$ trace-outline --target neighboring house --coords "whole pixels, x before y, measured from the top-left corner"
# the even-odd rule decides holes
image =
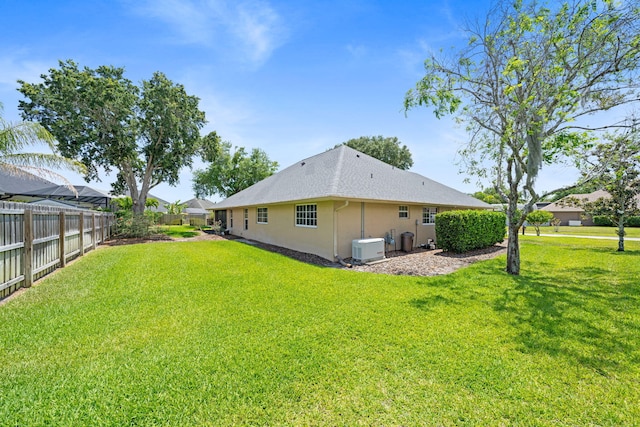
[[[416,173],[401,170],[341,144],[341,146],[301,161],[216,204],[216,218],[222,219],[231,234],[254,240],[320,256],[326,259],[347,258],[352,254],[352,240],[375,237],[393,237],[395,242],[388,250],[400,249],[401,233],[414,232],[414,246],[435,238],[435,213],[456,209],[491,209],[488,204]]]
[[[587,200],[587,201],[592,202],[600,198],[606,198],[610,197],[609,193],[603,190],[598,190],[594,192],[586,194],[575,194],[569,195],[555,202],[548,204],[540,209],[551,212],[555,217],[561,221],[560,225],[594,225],[591,217],[585,214],[584,210],[581,207],[568,205],[564,205],[563,202],[570,198],[575,198],[581,201]]]

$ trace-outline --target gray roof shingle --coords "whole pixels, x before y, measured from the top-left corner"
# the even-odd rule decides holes
[[[338,147],[298,162],[238,193],[217,204],[215,209],[224,209],[236,207],[295,202],[309,200],[344,199],[367,201],[376,201],[447,206],[454,206],[464,208],[490,208],[490,205],[452,188],[415,173],[399,169],[344,145]]]

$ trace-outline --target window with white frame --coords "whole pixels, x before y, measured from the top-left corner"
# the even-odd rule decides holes
[[[435,224],[435,218],[438,211],[437,207],[423,207],[422,220],[422,224]]]
[[[409,211],[408,206],[404,205],[400,205],[399,208],[398,213],[399,211],[399,218],[409,218]]]
[[[244,230],[248,230],[249,220],[249,213],[248,215],[249,210],[248,209],[244,209]]]
[[[306,204],[304,205],[296,205],[296,226],[311,227],[317,227],[317,204]]]
[[[258,207],[257,210],[257,223],[262,224],[267,224],[268,222],[268,208],[264,207]]]

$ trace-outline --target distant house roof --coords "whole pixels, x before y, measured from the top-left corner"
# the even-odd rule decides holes
[[[595,201],[600,198],[609,198],[610,194],[603,190],[598,190],[591,193],[583,194],[574,194],[566,196],[559,200],[555,202],[548,204],[540,209],[543,210],[553,212],[582,212],[584,211],[581,207],[577,206],[563,205],[563,201],[565,201],[570,198],[575,198],[581,201],[586,201],[591,202]]]
[[[366,201],[377,201],[490,209],[491,206],[464,193],[415,173],[399,169],[344,145],[338,147],[300,161],[217,204],[215,209],[265,204],[273,204],[303,201],[346,199]]]
[[[216,204],[206,199],[202,199],[194,198],[183,203],[187,205],[187,208],[198,209],[209,210],[214,209],[216,208]]]
[[[205,209],[199,208],[192,208],[186,207],[183,212],[187,214],[192,214],[205,215],[210,214],[210,211]]]

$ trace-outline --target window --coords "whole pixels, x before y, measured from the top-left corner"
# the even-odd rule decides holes
[[[230,228],[233,228],[233,210],[229,210],[229,216],[230,224]]]
[[[402,205],[400,206],[399,207],[399,218],[409,218],[409,211],[408,206],[404,206]]]
[[[437,208],[435,207],[423,207],[422,220],[422,224],[435,224],[435,217],[438,212]]]
[[[317,204],[308,204],[306,205],[296,205],[296,226],[317,227]]]
[[[257,223],[262,224],[267,224],[268,222],[268,208],[264,207],[258,208],[257,209]]]
[[[244,209],[244,230],[248,230],[249,220],[248,209]]]

